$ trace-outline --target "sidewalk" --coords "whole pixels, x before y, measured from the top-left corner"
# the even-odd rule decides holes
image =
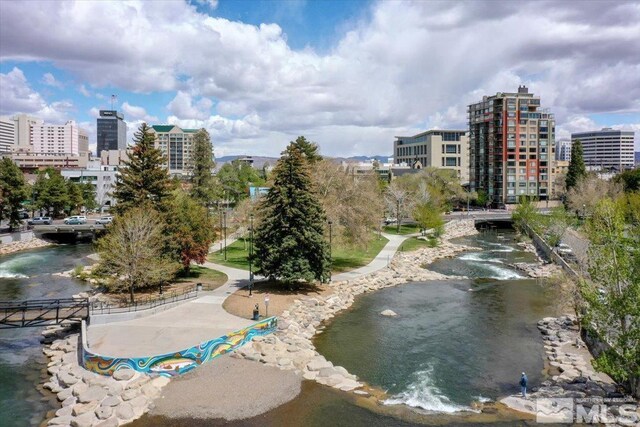
[[[207,292],[198,298],[154,315],[134,320],[89,326],[87,332],[89,346],[92,351],[102,355],[116,357],[137,357],[150,356],[182,350],[204,341],[218,337],[253,324],[255,322],[229,314],[221,307],[226,298],[237,290],[249,284],[249,271],[229,267],[209,262],[205,262],[202,266],[224,272],[228,277],[228,282],[213,291]],[[333,281],[353,280],[386,267],[403,241],[410,236],[385,235],[389,241],[376,257],[367,265],[355,270],[334,275]],[[228,246],[231,239],[227,239]]]

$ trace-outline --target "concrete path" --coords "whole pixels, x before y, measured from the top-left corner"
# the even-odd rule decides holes
[[[232,315],[221,307],[225,299],[237,290],[249,284],[249,271],[229,267],[205,261],[204,266],[225,273],[228,277],[228,282],[213,291],[203,293],[203,296],[162,312],[140,319],[97,325],[90,325],[87,332],[90,349],[99,354],[115,357],[137,357],[150,356],[182,350],[247,326],[255,322]],[[389,241],[377,256],[367,265],[351,271],[337,274],[332,277],[333,281],[353,280],[386,267],[403,241],[410,237],[383,234]]]

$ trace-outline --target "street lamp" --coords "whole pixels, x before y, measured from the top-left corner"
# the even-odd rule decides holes
[[[227,258],[227,228],[226,221],[227,213],[225,209],[223,212],[223,219],[224,225],[223,223],[224,241],[224,259],[226,262]]]
[[[249,259],[249,275],[250,273],[249,281],[250,279],[249,286],[249,294],[250,298],[252,296],[253,280],[252,262],[253,250],[253,221],[254,215],[250,213],[249,219],[250,217],[250,236]]]
[[[332,228],[332,221],[330,220],[328,221],[329,229],[329,244],[330,242],[329,249],[330,262],[329,277],[329,283],[331,283],[332,277]]]

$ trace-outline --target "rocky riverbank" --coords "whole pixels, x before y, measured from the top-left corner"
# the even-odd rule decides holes
[[[612,379],[605,374],[596,372],[592,365],[592,357],[581,337],[575,316],[566,315],[556,318],[551,317],[540,320],[538,326],[543,338],[546,359],[545,368],[550,378],[542,383],[540,387],[532,389],[525,400],[518,395],[510,396],[500,401],[513,409],[523,412],[534,414],[541,409],[536,407],[536,401],[540,398],[568,398],[579,399],[586,409],[606,398],[619,398],[623,397]],[[611,409],[615,411],[615,405],[609,405]]]
[[[79,333],[68,326],[50,326],[43,332],[44,352],[49,358],[48,371],[50,379],[42,386],[57,395],[57,399],[61,402],[61,408],[55,412],[55,416],[47,421],[48,426],[95,427],[114,427],[128,423],[138,418],[152,407],[154,399],[159,396],[162,388],[170,381],[167,377],[151,377],[132,370],[119,370],[111,377],[103,376],[87,371],[78,365],[78,345]]]
[[[0,245],[0,256],[26,250],[30,250],[53,245],[53,243],[40,239],[34,237],[34,238],[24,241],[19,241]]]
[[[264,337],[256,337],[232,356],[256,361],[285,370],[293,370],[306,379],[344,391],[352,391],[357,394],[368,395],[371,391],[362,390],[365,385],[343,367],[335,366],[316,351],[312,339],[317,334],[322,331],[324,322],[332,318],[339,312],[350,307],[358,295],[413,281],[441,280],[461,278],[453,276],[448,276],[425,269],[424,267],[439,258],[451,257],[460,252],[478,249],[472,247],[450,243],[451,239],[477,233],[473,221],[456,221],[446,224],[445,233],[439,246],[435,248],[426,248],[412,252],[397,253],[388,267],[356,280],[339,282],[330,284],[333,291],[330,295],[322,297],[308,297],[297,300],[279,317],[278,330],[275,334]]]

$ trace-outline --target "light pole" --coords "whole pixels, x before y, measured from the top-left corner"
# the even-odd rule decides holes
[[[223,219],[224,225],[223,223],[224,241],[224,259],[226,262],[227,258],[227,242],[226,244],[227,238],[227,230],[226,219],[227,213],[225,209],[223,212]]]
[[[249,281],[250,279],[249,286],[249,296],[252,297],[253,279],[252,263],[253,249],[253,221],[254,215],[250,213],[249,219],[250,217],[250,236],[249,259],[249,275],[250,273]]]
[[[221,236],[219,237],[222,237],[223,229],[223,223],[222,210],[220,201],[217,201],[219,217],[220,225]],[[220,239],[220,251],[222,251],[222,239]]]
[[[330,262],[329,277],[329,283],[331,283],[332,277],[332,228],[332,221],[330,220],[328,221],[329,229],[329,244],[330,242],[329,249]]]
[[[467,218],[470,214],[469,212],[470,208],[470,190],[468,187],[467,192]]]

